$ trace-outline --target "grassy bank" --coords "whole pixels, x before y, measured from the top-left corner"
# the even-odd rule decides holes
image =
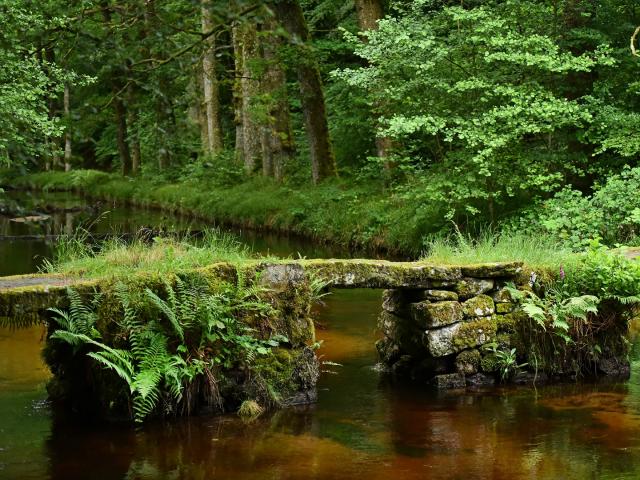
[[[169,184],[142,178],[123,178],[117,175],[91,170],[79,170],[72,172],[47,172],[0,179],[0,183],[11,187],[51,190],[75,191],[94,197],[112,200],[137,206],[158,208],[171,212],[189,215],[230,225],[298,234],[311,239],[352,247],[363,247],[416,256],[422,251],[424,237],[443,228],[444,220],[432,209],[406,201],[401,197],[362,186],[344,185],[338,180],[315,187],[298,188],[293,186],[279,185],[265,178],[256,178],[230,186],[222,186],[200,180],[188,180]]]

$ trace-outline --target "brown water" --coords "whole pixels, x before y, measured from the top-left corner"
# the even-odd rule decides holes
[[[42,329],[13,332],[0,331],[0,479],[354,479],[640,479],[640,349],[633,349],[632,380],[623,384],[574,384],[544,388],[496,389],[466,394],[433,392],[423,386],[390,384],[375,370],[376,317],[380,310],[380,291],[370,290],[335,291],[318,312],[318,338],[324,340],[320,353],[323,361],[336,362],[343,366],[325,364],[319,386],[319,400],[316,405],[279,411],[246,424],[233,414],[193,418],[152,424],[139,431],[125,426],[89,425],[54,411],[46,404],[44,387],[48,374],[39,358]]]

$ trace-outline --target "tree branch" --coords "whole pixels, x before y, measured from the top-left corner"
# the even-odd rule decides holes
[[[640,53],[638,53],[635,46],[636,40],[636,38],[640,32],[640,26],[638,26],[631,37],[630,42],[630,47],[631,51],[634,56],[640,57]]]

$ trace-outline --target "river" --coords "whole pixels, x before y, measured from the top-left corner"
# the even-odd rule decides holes
[[[390,384],[375,368],[376,318],[380,310],[380,290],[341,290],[330,295],[316,313],[321,360],[325,362],[319,385],[319,399],[316,405],[280,410],[247,424],[233,414],[189,418],[148,424],[142,430],[120,425],[88,425],[47,405],[45,384],[49,375],[40,358],[43,330],[39,328],[17,331],[0,330],[0,479],[347,479],[635,479],[640,478],[640,348],[633,348],[631,381],[624,383],[581,383],[537,388],[501,388],[465,393],[436,393],[422,385]],[[95,204],[93,210],[69,211],[84,205],[84,200],[69,194],[41,194],[27,197],[24,193],[15,198],[22,204],[36,209],[45,205],[67,205],[67,213],[55,213],[39,226],[17,223],[0,216],[0,235],[31,235],[71,230],[81,223],[95,233],[136,231],[141,225],[182,231],[202,229],[202,223],[157,212]],[[34,272],[52,252],[51,241],[36,240],[0,240],[0,275]],[[278,236],[235,232],[257,251],[282,255],[349,256],[346,252]]]

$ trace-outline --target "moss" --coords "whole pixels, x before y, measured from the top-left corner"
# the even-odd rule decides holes
[[[466,301],[462,305],[462,311],[465,317],[469,318],[493,315],[495,311],[495,306],[491,297],[483,294],[474,297]]]
[[[481,356],[480,352],[476,348],[471,350],[465,350],[459,353],[456,358],[456,367],[459,373],[471,375],[477,372],[480,364]]]
[[[319,369],[315,353],[308,347],[300,349],[293,349],[275,348],[268,354],[257,358],[251,368],[258,380],[254,385],[254,397],[270,404],[285,404],[296,403],[294,400],[298,393],[302,393],[314,388],[319,374]]]
[[[453,338],[453,344],[457,351],[478,346],[492,341],[495,337],[497,329],[497,322],[495,317],[485,317],[471,321],[462,323],[460,327],[455,334]]]
[[[456,284],[455,289],[461,299],[466,299],[491,291],[494,287],[495,283],[493,279],[484,279],[465,277]]]
[[[495,305],[496,309],[496,313],[501,314],[507,314],[513,311],[516,305],[513,303],[498,303]]]
[[[427,301],[411,304],[411,312],[413,320],[422,328],[436,328],[452,324],[461,321],[463,317],[462,309],[460,303],[453,301],[449,301],[433,303]]]
[[[499,362],[495,355],[491,354],[484,354],[481,359],[480,363],[480,367],[483,372],[488,373],[493,373],[497,371],[499,367]]]
[[[499,332],[513,333],[517,331],[518,324],[523,320],[527,320],[527,314],[520,310],[517,310],[510,313],[504,314],[496,315],[497,323]]]

